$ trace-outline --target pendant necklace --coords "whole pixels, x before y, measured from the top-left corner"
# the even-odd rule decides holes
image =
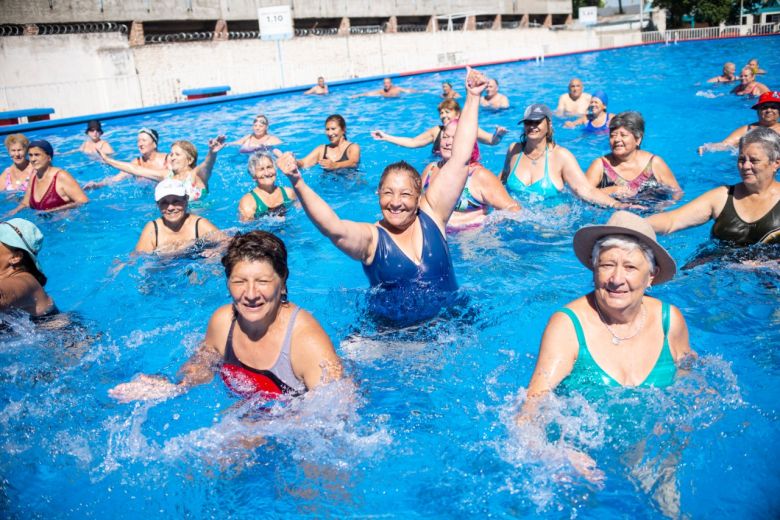
[[[600,319],[612,336],[612,345],[619,345],[621,341],[629,340],[637,336],[644,326],[646,318],[646,310],[643,303],[641,305],[641,314],[638,327],[634,333],[624,337],[619,336],[606,321],[594,296],[594,303]]]

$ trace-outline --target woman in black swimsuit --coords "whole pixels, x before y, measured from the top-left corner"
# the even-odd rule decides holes
[[[302,159],[297,161],[298,167],[305,168],[318,164],[325,170],[335,170],[349,168],[356,168],[360,160],[360,146],[356,143],[348,141],[346,122],[341,115],[335,114],[328,117],[325,122],[325,132],[330,143],[318,146]]]
[[[780,243],[780,183],[775,179],[780,163],[780,135],[768,128],[758,127],[749,131],[739,141],[738,167],[742,182],[731,186],[721,186],[705,193],[692,201],[675,210],[650,216],[649,221],[657,233],[670,233],[702,224],[712,219],[714,223],[711,232],[713,237],[731,245],[742,247],[758,243]]]

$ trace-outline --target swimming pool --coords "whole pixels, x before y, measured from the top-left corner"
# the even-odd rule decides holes
[[[532,371],[543,326],[553,311],[591,288],[590,276],[571,253],[571,234],[584,223],[605,221],[609,213],[569,199],[564,207],[535,207],[514,219],[491,219],[483,229],[460,233],[449,238],[463,300],[454,311],[421,327],[394,331],[380,330],[366,319],[367,284],[359,264],[348,259],[318,233],[299,209],[283,220],[262,220],[258,225],[281,235],[290,250],[289,298],[315,314],[331,337],[358,389],[354,395],[334,385],[309,400],[270,408],[253,425],[239,420],[249,405],[236,402],[219,380],[157,405],[120,405],[107,398],[106,390],[140,372],[172,375],[201,339],[211,312],[228,299],[222,269],[216,258],[143,259],[123,267],[145,222],[157,215],[151,184],[133,181],[90,193],[90,205],[63,215],[21,215],[38,223],[46,237],[41,260],[50,281],[47,287],[61,309],[76,312],[82,325],[65,334],[38,329],[20,316],[2,316],[8,328],[0,341],[0,466],[3,478],[0,507],[7,517],[296,517],[515,517],[654,518],[662,515],[652,495],[679,492],[682,512],[693,517],[770,518],[780,513],[778,460],[780,373],[779,272],[709,264],[685,272],[651,293],[678,306],[688,321],[692,346],[702,356],[688,377],[668,392],[622,390],[609,397],[613,419],[575,397],[554,399],[552,428],[588,449],[608,477],[601,489],[576,477],[553,445],[540,447],[515,432],[511,420]],[[542,100],[552,105],[574,74],[582,78],[588,91],[604,88],[610,97],[610,111],[641,110],[648,126],[643,147],[665,158],[685,190],[684,202],[714,186],[738,181],[734,157],[727,153],[695,154],[699,143],[723,139],[735,127],[755,120],[750,101],[725,95],[727,88],[702,83],[719,71],[725,58],[740,64],[757,55],[775,89],[780,71],[780,38],[773,37],[633,48],[483,68],[498,79],[514,108],[500,113],[481,112],[481,128],[503,124],[511,130],[501,147],[481,147],[485,165],[498,172],[508,143],[518,137],[517,121],[525,105]],[[347,119],[349,138],[362,144],[363,158],[359,175],[341,176],[310,170],[306,179],[345,218],[368,221],[379,215],[374,192],[380,171],[389,162],[402,158],[421,168],[430,160],[429,149],[407,150],[369,138],[375,127],[397,135],[415,135],[437,123],[434,95],[416,94],[393,100],[347,98],[374,85],[343,86],[328,98],[286,95],[104,121],[105,137],[127,161],[136,154],[135,131],[144,125],[158,129],[163,150],[175,139],[190,139],[205,154],[205,140],[220,132],[236,138],[249,132],[255,114],[267,113],[272,131],[299,155],[324,142],[324,117],[339,112]],[[231,149],[221,152],[211,182],[211,194],[197,211],[223,229],[247,230],[258,224],[238,224],[237,201],[251,186],[244,156]],[[79,154],[63,155],[81,144],[83,125],[29,133],[50,140],[58,152],[53,161],[83,181],[105,177],[111,171]],[[564,129],[558,120],[555,137],[575,154],[583,168],[608,149],[607,138]],[[708,240],[709,226],[660,239],[681,264]],[[397,79],[398,84],[434,93],[445,79],[461,84],[460,71]],[[265,437],[265,446],[246,450],[238,440],[249,435]],[[676,466],[676,487],[649,476]]]

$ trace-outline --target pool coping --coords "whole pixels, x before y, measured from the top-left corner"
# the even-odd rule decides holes
[[[304,92],[313,85],[304,85],[240,94],[225,95],[153,106],[77,116],[0,127],[0,136],[11,134],[68,126],[97,119],[103,121],[126,117],[193,108],[213,104],[259,98],[288,93]],[[517,58],[435,68],[338,80],[328,83],[328,87],[372,82],[386,78],[399,78],[439,72],[463,69],[467,66],[478,67],[538,60],[537,56]],[[547,59],[609,51],[618,49],[650,45],[669,44],[671,42],[660,41],[656,42],[645,42],[551,54],[541,57]],[[690,42],[751,38],[780,37],[780,34],[774,34],[701,38],[678,41],[674,44],[684,44]]]

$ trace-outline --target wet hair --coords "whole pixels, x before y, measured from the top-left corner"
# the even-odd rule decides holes
[[[337,114],[331,114],[325,121],[325,125],[332,121],[335,121],[343,131],[345,139],[347,138],[347,127],[345,119],[341,115]]]
[[[172,149],[174,145],[177,146],[183,150],[184,150],[186,154],[190,156],[191,160],[189,165],[192,167],[197,163],[198,155],[197,149],[191,142],[184,140],[179,140],[174,142],[171,146]]]
[[[387,165],[380,177],[378,185],[378,189],[380,191],[387,177],[390,173],[401,172],[405,173],[412,181],[414,188],[418,195],[422,193],[422,180],[418,171],[410,164],[405,161],[400,161]]]
[[[459,113],[461,112],[461,108],[459,104],[456,100],[449,98],[451,99],[446,99],[439,103],[437,108],[439,112],[440,110],[447,109]]]
[[[609,124],[609,131],[611,133],[620,128],[624,128],[633,134],[636,139],[640,140],[643,138],[645,130],[645,124],[642,115],[636,111],[626,111],[620,113],[611,120]]]
[[[263,119],[268,127],[270,124],[268,118],[264,114],[260,114],[256,116],[253,121],[253,124],[257,122],[259,120]]]
[[[594,244],[591,257],[592,267],[594,271],[597,269],[601,251],[614,247],[620,248],[629,252],[638,249],[642,252],[650,267],[650,273],[655,274],[657,267],[654,253],[650,247],[630,235],[613,234],[602,237]]]
[[[271,264],[275,272],[282,280],[284,285],[282,301],[286,301],[286,283],[289,273],[287,261],[287,250],[283,241],[273,234],[259,230],[254,230],[247,233],[238,233],[231,239],[226,252],[221,261],[228,279],[231,275],[234,268],[240,261],[258,262],[265,261]]]
[[[8,150],[13,144],[21,144],[23,148],[27,151],[30,141],[23,134],[20,133],[16,134],[11,134],[6,137],[4,141],[5,146]]]
[[[751,144],[756,144],[760,145],[767,155],[770,163],[780,159],[780,135],[773,130],[765,127],[755,127],[746,133],[739,141],[739,150],[741,151],[747,146]]]
[[[274,167],[275,169],[276,164],[272,155],[270,153],[260,150],[262,151],[257,151],[250,156],[247,167],[250,175],[253,175],[258,164],[261,159],[265,158],[269,159]]]
[[[4,243],[2,244],[9,249],[14,255],[21,255],[21,262],[18,264],[17,269],[31,274],[38,282],[42,287],[46,285],[47,281],[47,277],[40,271],[38,269],[29,252],[23,249],[14,247]]]

